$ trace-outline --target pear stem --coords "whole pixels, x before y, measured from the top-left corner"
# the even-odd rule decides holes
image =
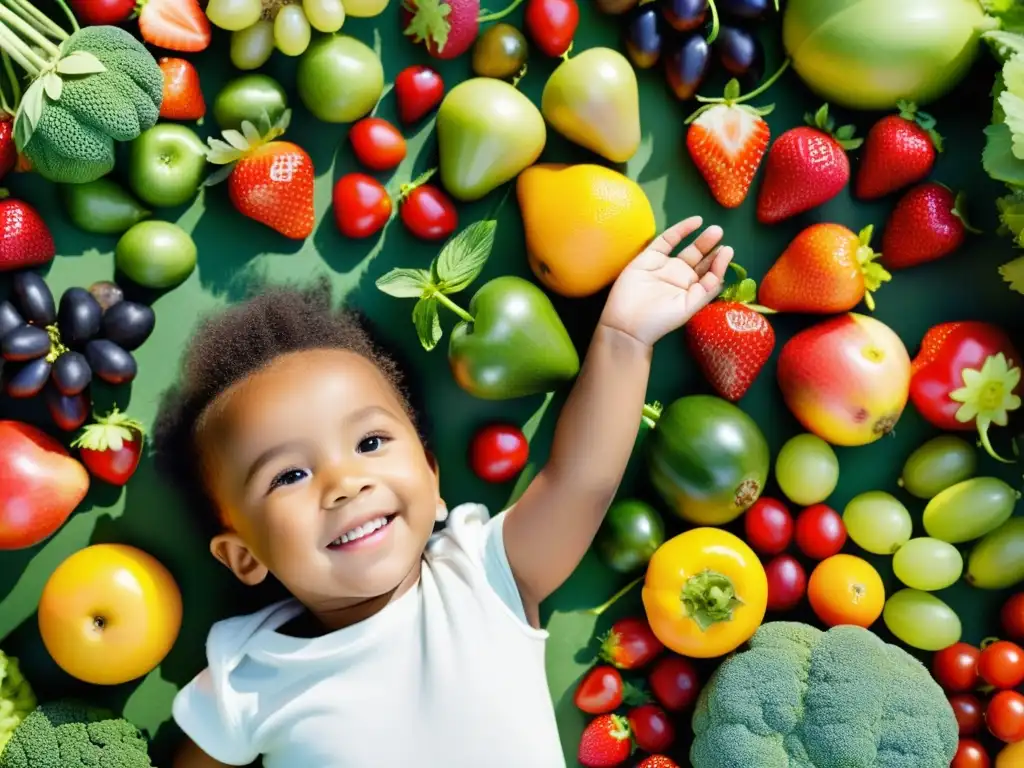
[[[457,305],[448,297],[439,291],[436,291],[431,295],[440,302],[444,306],[451,310],[463,320],[469,323],[475,322],[475,318],[465,310]]]

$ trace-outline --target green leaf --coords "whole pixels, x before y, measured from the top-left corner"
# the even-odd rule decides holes
[[[437,258],[436,269],[439,290],[447,294],[461,291],[473,282],[480,273],[485,265],[493,247],[497,222],[491,219],[473,223],[448,241]]]
[[[74,52],[63,58],[57,63],[56,72],[63,75],[84,75],[101,73],[107,71],[105,65],[93,54],[83,50]]]
[[[1003,109],[1005,117],[1004,122],[1011,132],[1011,152],[1017,159],[1024,160],[1024,99],[1007,89],[999,96],[999,102]]]
[[[250,147],[249,143],[242,133],[234,129],[225,129],[222,134],[225,141],[233,147],[244,152]]]
[[[413,308],[413,321],[421,344],[426,351],[434,349],[443,336],[436,300],[431,297],[421,297]]]
[[[433,285],[428,271],[420,269],[396,268],[378,278],[375,284],[378,289],[391,296],[399,298],[418,298],[427,294]]]
[[[1024,186],[1024,161],[1016,157],[1013,153],[1013,136],[1008,125],[1003,123],[985,127],[986,143],[982,155],[982,162],[985,172],[993,179],[1017,186]]]
[[[43,83],[41,79],[37,79],[29,87],[24,94],[18,111],[15,129],[16,146],[21,150],[28,145],[39,121],[44,104],[44,96]]]
[[[993,109],[990,121],[993,124],[998,124],[1004,122],[1005,116],[1001,105],[999,101],[999,96],[1005,89],[1002,71],[996,73],[991,94],[993,101]]]
[[[1024,191],[1018,191],[1012,194],[1003,197],[996,200],[996,204],[1001,224],[998,232],[1002,235],[1010,235],[1016,239],[1019,244],[1024,244],[1024,203]]]
[[[1024,295],[1024,255],[1013,260],[998,267],[998,272],[1005,282],[1009,284],[1010,289],[1020,294]]]
[[[59,100],[62,94],[63,86],[63,82],[58,74],[50,72],[43,77],[43,88],[47,97],[49,98],[51,102],[55,102]]]
[[[1024,56],[1017,55],[1005,63],[1000,73],[1004,89],[1010,91],[1019,97],[1024,97]]]

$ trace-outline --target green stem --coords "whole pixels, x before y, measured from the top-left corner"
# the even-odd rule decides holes
[[[706,97],[697,95],[696,100],[702,103],[711,104],[719,104],[726,103],[730,105],[746,102],[760,95],[770,88],[785,72],[791,66],[791,61],[788,57],[776,72],[769,78],[754,90],[735,99],[729,99],[721,97]]]
[[[708,4],[712,15],[712,29],[706,41],[710,45],[716,40],[720,29],[720,24],[718,12],[716,6],[715,0],[708,0]]]
[[[650,428],[654,428],[663,411],[663,408],[660,403],[648,404],[645,403],[642,410],[642,421]]]
[[[71,24],[73,32],[79,31],[80,27],[73,13],[64,0],[56,0],[57,4],[61,7]]]
[[[513,0],[513,2],[503,10],[485,15],[478,18],[478,23],[484,23],[498,20],[505,17],[517,8],[524,0]]]
[[[641,575],[622,588],[604,603],[594,608],[583,611],[588,614],[599,616],[605,612],[609,608],[622,597],[645,579],[645,575]]]
[[[22,94],[19,78],[13,67],[10,57],[6,51],[0,51],[0,58],[2,58],[3,67],[6,72],[12,88],[13,107],[17,109],[21,102]]]
[[[435,298],[444,306],[451,310],[463,320],[469,323],[474,323],[474,318],[467,311],[460,307],[440,291],[436,291],[431,295]]]
[[[62,41],[68,38],[67,33],[41,12],[25,0],[3,0],[3,2],[19,14],[40,31]]]
[[[30,49],[12,32],[0,21],[0,48],[4,51],[27,72],[34,77],[39,75],[41,71],[47,64]]]
[[[4,5],[0,5],[0,21],[5,22],[15,29],[22,33],[23,36],[38,46],[52,58],[56,57],[59,53],[58,48],[49,40],[21,17]]]
[[[16,115],[16,110],[11,108],[7,100],[4,92],[2,79],[0,79],[0,110],[11,116],[12,118]]]

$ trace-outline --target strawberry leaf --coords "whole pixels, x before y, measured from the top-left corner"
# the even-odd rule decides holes
[[[420,43],[426,41],[432,42],[437,52],[443,51],[448,39],[451,26],[447,19],[452,10],[451,6],[438,0],[416,0],[415,5],[411,5],[407,2],[402,4],[404,8],[412,13],[412,17],[408,25],[404,30],[404,34],[411,37],[415,43]]]
[[[125,443],[141,440],[144,434],[144,428],[141,422],[121,412],[115,407],[107,416],[96,419],[94,423],[87,426],[71,444],[72,448],[102,452],[107,450],[116,452],[122,450]]]
[[[952,212],[956,217],[960,219],[964,226],[965,230],[974,234],[982,234],[982,231],[972,226],[969,221],[966,214],[966,193],[962,191],[956,195],[954,205]]]

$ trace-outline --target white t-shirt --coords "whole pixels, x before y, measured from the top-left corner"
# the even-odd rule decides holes
[[[505,552],[502,530],[505,512],[490,519],[485,507],[469,503],[453,509],[445,529],[432,537],[425,552],[419,582],[398,600],[363,622],[313,639],[288,636],[275,631],[305,609],[295,600],[281,602],[253,614],[215,623],[207,640],[208,665],[174,699],[173,715],[180,728],[208,755],[228,765],[247,765],[262,754],[265,768],[480,768],[565,768],[544,663],[546,632],[530,627]]]

